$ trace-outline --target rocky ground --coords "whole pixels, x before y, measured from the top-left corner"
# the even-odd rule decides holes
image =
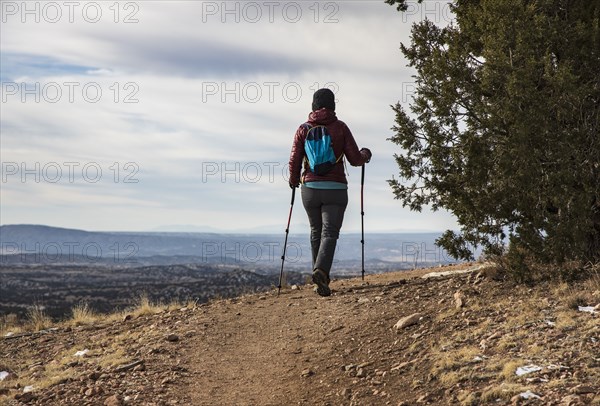
[[[65,405],[401,405],[600,405],[600,276],[570,285],[545,283],[529,287],[505,281],[493,267],[472,264],[451,267],[367,276],[364,282],[359,279],[333,281],[333,296],[318,298],[310,285],[272,292],[213,301],[207,304],[126,313],[81,325],[58,325],[55,329],[28,335],[15,335],[0,340],[0,404]],[[431,275],[432,271],[465,271],[449,275]]]

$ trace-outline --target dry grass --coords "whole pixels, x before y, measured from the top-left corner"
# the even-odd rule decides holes
[[[103,368],[110,368],[121,365],[131,362],[131,358],[127,355],[124,349],[113,345],[109,350],[109,352],[103,355],[99,358],[97,363]]]
[[[528,355],[533,355],[538,356],[546,351],[546,349],[542,344],[541,346],[538,342],[534,342],[528,346],[527,351],[526,351]]]
[[[72,309],[72,316],[69,322],[75,326],[91,324],[97,321],[99,317],[89,306],[87,303],[81,303],[77,305]]]
[[[594,305],[600,302],[600,275],[595,274],[583,283],[575,287],[565,283],[558,284],[555,288],[554,292],[555,296],[559,298],[561,304],[565,307],[572,310],[577,310],[579,306],[585,306]]]
[[[458,398],[462,406],[476,406],[480,405],[480,397],[473,393],[462,393]]]
[[[501,383],[500,385],[489,388],[485,390],[482,394],[481,399],[486,402],[493,402],[497,400],[510,400],[514,396],[520,393],[527,391],[528,388],[522,385],[518,384],[513,384]]]
[[[443,373],[439,378],[440,383],[447,387],[451,387],[463,381],[468,380],[468,377],[461,371],[450,371],[452,372]]]
[[[76,377],[77,373],[74,369],[65,367],[56,362],[52,362],[45,366],[44,376],[40,379],[38,379],[31,383],[35,388],[40,389],[50,387],[71,378],[71,379]]]
[[[21,356],[17,359],[4,360],[0,368],[15,372],[18,378],[9,382],[0,382],[0,389],[7,389],[19,384],[19,387],[32,386],[37,390],[42,390],[70,379],[76,380],[80,378],[81,371],[74,367],[70,366],[73,361],[80,360],[88,364],[104,369],[109,369],[132,362],[135,357],[126,349],[144,339],[144,331],[127,329],[116,335],[96,336],[92,339],[81,342],[74,346],[67,345],[40,364],[38,357]],[[168,304],[161,304],[153,303],[147,295],[140,295],[134,308],[125,311],[108,314],[96,314],[86,302],[73,307],[70,318],[60,322],[53,323],[44,311],[43,307],[36,305],[29,310],[27,320],[19,321],[17,316],[5,316],[0,319],[0,328],[3,335],[10,331],[14,333],[39,331],[54,327],[76,327],[85,330],[87,325],[120,321],[127,315],[137,317],[155,314],[166,311],[178,311],[183,308],[192,309],[198,306],[194,300],[183,303],[175,301]],[[88,350],[87,354],[81,358],[75,355],[77,351]],[[0,395],[0,405],[6,404],[8,398]],[[32,370],[32,365],[40,365]]]
[[[146,293],[142,293],[138,298],[135,305],[133,309],[130,313],[134,316],[138,317],[140,316],[156,314],[162,312],[167,307],[164,305],[152,302]]]
[[[522,360],[509,360],[511,361],[505,362],[500,373],[500,377],[506,381],[514,381],[516,378],[516,372],[517,368],[521,366],[526,364],[526,362]]]
[[[584,283],[585,288],[593,292],[600,294],[600,263],[595,264],[591,264],[587,267],[587,271],[590,276],[588,280]]]
[[[43,306],[36,304],[28,310],[27,315],[28,323],[28,327],[35,331],[40,331],[49,328],[53,325],[51,318],[46,315]]]
[[[13,314],[9,314],[7,315],[3,315],[0,319],[0,337],[3,337],[10,333],[15,334],[21,333],[23,331],[23,327],[19,322],[17,315]]]
[[[46,314],[43,307],[35,304],[27,313],[27,320],[19,321],[16,315],[6,315],[0,318],[0,332],[2,336],[9,332],[16,334],[22,332],[33,332],[47,329],[51,327],[88,325],[94,323],[120,321],[126,314],[135,317],[186,308],[193,308],[197,305],[195,301],[189,301],[185,303],[173,302],[167,305],[153,303],[146,295],[141,295],[138,299],[136,306],[126,311],[107,314],[96,314],[86,302],[73,307],[71,317],[67,320],[55,323]],[[37,388],[47,387],[69,377],[75,372],[66,366],[76,358],[74,354],[79,350],[90,349],[85,360],[105,367],[123,364],[130,360],[122,347],[127,343],[141,339],[141,333],[126,332],[128,333],[115,337],[111,337],[101,342],[87,343],[85,349],[81,346],[59,352],[45,367],[45,371],[34,378],[22,374],[23,380],[18,382],[23,386],[33,385]],[[32,360],[20,359],[18,364],[3,366],[19,372],[21,366],[32,364]]]
[[[472,366],[475,362],[475,357],[482,353],[478,347],[461,347],[456,350],[447,352],[439,351],[432,354],[434,358],[433,364],[431,370],[431,374],[437,377],[439,381],[447,387],[452,386],[462,381],[471,379],[472,372]]]
[[[456,317],[461,313],[461,309],[456,309],[453,302],[452,303],[452,307],[450,307],[446,309],[441,310],[435,315],[434,320],[436,322],[442,322],[447,319],[451,318]]]
[[[77,326],[88,325],[101,322],[113,322],[120,321],[127,315],[134,317],[157,314],[166,311],[171,311],[183,308],[194,309],[197,305],[197,301],[191,300],[185,302],[174,301],[167,304],[153,302],[146,294],[141,294],[136,300],[135,304],[128,309],[107,314],[101,314],[97,313],[90,307],[88,303],[83,302],[75,306],[71,310],[71,317],[61,322],[53,322],[51,318],[46,315],[43,306],[35,305],[27,312],[26,320],[20,322],[17,316],[13,314],[5,315],[0,318],[0,338],[10,332],[16,334],[23,332],[40,331],[51,327],[68,326]]]
[[[497,345],[497,349],[501,352],[506,352],[518,348],[521,341],[518,336],[518,332],[513,334],[508,334],[504,336],[499,339]]]
[[[555,314],[556,320],[556,328],[567,331],[571,330],[574,328],[578,327],[579,322],[577,319],[578,313],[576,307],[575,309],[569,308],[569,309],[557,311]]]
[[[476,347],[463,347],[451,352],[438,352],[435,362],[434,361],[432,372],[436,374],[445,371],[454,370],[471,363],[476,356],[481,353],[480,349]]]

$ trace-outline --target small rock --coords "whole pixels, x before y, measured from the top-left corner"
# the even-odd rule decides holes
[[[523,398],[518,394],[511,398],[511,405],[516,406],[522,404],[523,400]]]
[[[32,392],[25,392],[27,393],[19,394],[15,395],[14,399],[19,401],[25,403],[31,402],[32,400],[36,399],[36,395]]]
[[[292,291],[293,290],[298,290],[298,288],[299,290],[298,285],[295,284],[291,286]]]
[[[145,364],[140,364],[136,366],[133,369],[134,372],[142,372],[146,370]]]
[[[302,377],[309,377],[313,375],[314,375],[314,371],[313,371],[310,369],[304,369],[301,374]]]
[[[165,338],[170,342],[175,342],[179,341],[179,336],[175,334],[170,334]]]
[[[582,394],[595,393],[596,389],[592,386],[586,385],[581,384],[576,386],[571,389],[571,393],[578,394]]]
[[[356,377],[361,378],[362,378],[366,377],[366,373],[363,368],[360,368],[357,370]]]
[[[401,369],[412,363],[412,361],[408,361],[397,364],[396,366],[392,367],[390,371],[400,370]]]
[[[461,291],[457,291],[454,295],[455,305],[458,310],[464,306],[464,295]]]
[[[104,406],[120,406],[122,405],[122,401],[119,395],[113,395],[109,397],[104,401]]]
[[[341,396],[345,398],[347,398],[351,397],[352,394],[351,389],[347,388],[344,388],[341,392]]]
[[[413,314],[405,317],[399,320],[394,326],[395,329],[399,331],[400,330],[407,327],[418,323],[419,321],[423,316],[421,313],[415,313]]]
[[[579,405],[581,404],[581,400],[579,396],[573,395],[568,395],[570,396],[562,397],[560,405],[563,406],[574,406]]]

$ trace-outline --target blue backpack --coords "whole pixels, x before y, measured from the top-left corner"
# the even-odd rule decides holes
[[[304,145],[305,152],[310,171],[320,176],[324,175],[330,171],[340,160],[343,156],[343,154],[337,159],[333,150],[333,144],[332,139],[326,127],[321,125],[312,127],[307,123],[302,126],[308,130]]]

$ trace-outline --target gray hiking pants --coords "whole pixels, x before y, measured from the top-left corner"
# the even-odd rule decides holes
[[[303,205],[308,215],[311,230],[310,237],[312,256],[313,270],[317,268],[321,269],[329,275],[332,264],[336,246],[343,220],[344,215],[348,202],[348,194],[346,189],[313,189],[303,185],[301,189]]]

